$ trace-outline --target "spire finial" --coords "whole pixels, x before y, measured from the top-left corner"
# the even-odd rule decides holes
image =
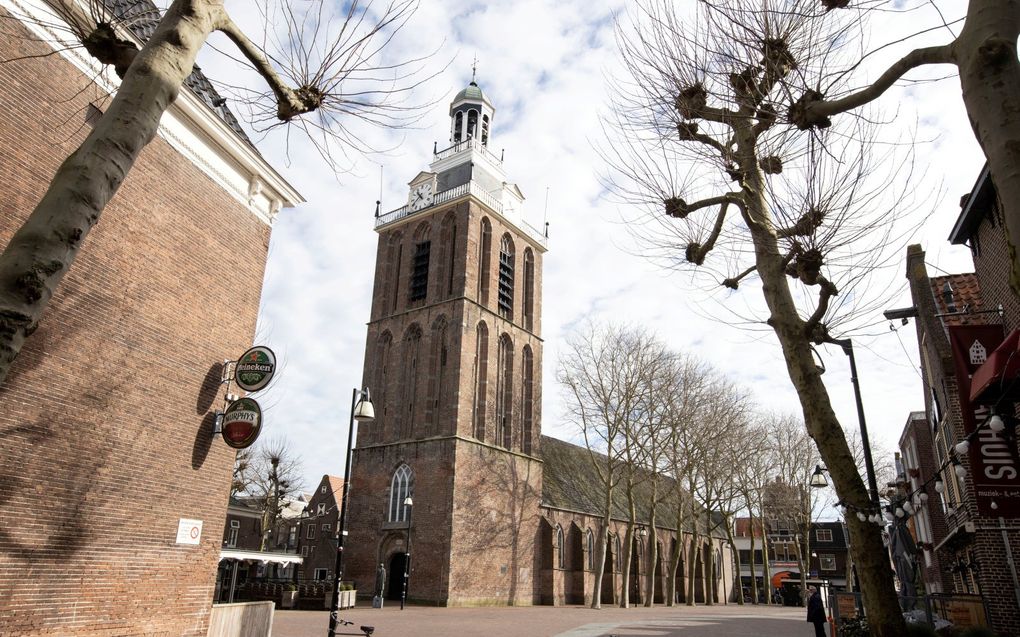
[[[475,55],[473,60],[472,69],[472,84],[474,84],[476,79],[477,63],[477,55]]]

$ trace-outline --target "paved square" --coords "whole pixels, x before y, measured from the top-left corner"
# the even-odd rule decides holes
[[[464,608],[408,607],[404,612],[396,605],[379,610],[361,607],[347,611],[340,616],[354,623],[344,627],[338,635],[364,635],[358,628],[362,625],[375,626],[375,637],[670,637],[792,637],[813,635],[813,628],[806,622],[804,609],[729,605],[705,607],[605,608],[599,611],[584,607]],[[273,637],[326,637],[328,625],[328,613],[324,611],[276,611],[273,629]]]

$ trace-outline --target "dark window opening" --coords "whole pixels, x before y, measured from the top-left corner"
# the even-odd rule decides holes
[[[470,139],[476,137],[477,132],[477,128],[478,112],[473,109],[468,111],[467,138]]]
[[[462,140],[463,116],[463,112],[458,112],[455,116],[454,128],[453,135],[453,143],[456,144],[461,142]]]
[[[508,319],[512,319],[514,294],[514,260],[513,245],[508,235],[504,236],[500,251],[498,295],[498,310],[500,314]]]
[[[430,241],[426,241],[416,244],[412,267],[412,273],[410,283],[410,288],[409,301],[415,301],[425,299],[427,295],[430,246]]]
[[[488,140],[489,136],[489,119],[488,115],[483,115],[482,122],[482,130],[481,137],[483,145],[487,145]]]

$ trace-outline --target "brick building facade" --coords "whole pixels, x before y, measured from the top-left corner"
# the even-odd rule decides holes
[[[565,603],[587,601],[593,586],[588,534],[598,528],[598,498],[591,502],[575,489],[551,489],[548,480],[585,481],[585,473],[564,476],[551,462],[550,451],[564,464],[576,460],[577,447],[541,436],[542,358],[542,263],[547,237],[522,219],[523,194],[506,179],[501,160],[488,149],[494,107],[473,81],[450,105],[452,147],[434,153],[430,167],[411,180],[408,205],[377,217],[378,247],[372,308],[367,333],[364,386],[372,390],[376,419],[360,427],[353,460],[345,578],[357,581],[362,594],[368,594],[380,563],[388,570],[387,597],[400,597],[408,551],[413,557],[407,594],[415,601],[444,605]],[[702,536],[699,545],[706,559],[719,560],[720,582],[711,586],[713,598],[724,599],[722,542]],[[607,598],[619,599],[616,574],[609,569]],[[659,543],[670,548],[675,534],[663,529]],[[606,563],[620,563],[612,549]],[[651,569],[635,560],[639,574]]]
[[[261,157],[221,106],[207,80],[196,72],[162,120],[158,136],[149,144],[90,234],[0,391],[0,635],[206,636],[235,452],[212,435],[214,411],[222,406],[221,364],[251,346],[273,215],[301,198]],[[96,91],[82,89],[98,72],[88,54],[33,21],[11,17],[33,11],[33,5],[5,0],[0,1],[4,35],[0,40],[0,114],[0,246],[4,246],[40,198],[56,168],[83,139],[103,103],[89,104]],[[180,519],[202,521],[199,544],[177,543]],[[99,92],[116,89],[99,76]],[[133,21],[140,33],[152,25],[141,19]]]
[[[1015,558],[1020,557],[1020,523],[1014,503],[1020,490],[1010,485],[998,491],[975,487],[975,481],[987,482],[978,454],[991,443],[1001,457],[994,461],[1006,463],[987,475],[1015,480],[1019,476],[1015,437],[1009,438],[989,430],[988,416],[997,409],[1013,427],[1013,398],[1005,394],[991,400],[977,396],[971,404],[970,380],[961,388],[954,365],[976,365],[994,350],[955,355],[950,341],[954,329],[963,326],[997,326],[993,330],[1005,335],[1020,327],[1020,301],[1008,286],[1009,255],[1002,227],[1002,211],[986,168],[962,204],[963,209],[949,240],[971,247],[975,273],[929,277],[920,246],[910,246],[907,256],[907,275],[917,316],[917,331],[925,393],[925,408],[941,493],[929,494],[926,507],[945,519],[944,534],[938,524],[932,525],[934,559],[948,570],[950,592],[982,594],[992,628],[1004,635],[1020,635],[1020,585]],[[970,403],[976,425],[967,425],[961,405]],[[1006,388],[1016,379],[1002,378],[997,385]],[[957,446],[966,439],[969,443],[962,449]]]

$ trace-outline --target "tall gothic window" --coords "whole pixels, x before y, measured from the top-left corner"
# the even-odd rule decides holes
[[[512,381],[513,359],[513,345],[508,333],[500,336],[497,358],[497,387],[496,391],[497,401],[496,427],[494,444],[507,448],[511,448],[512,438],[512,402],[513,385]]]
[[[532,450],[533,424],[533,354],[529,344],[523,348],[522,361],[522,399],[521,404],[522,447],[521,451],[526,454],[530,454]]]
[[[427,406],[429,414],[428,422],[431,430],[430,435],[438,432],[440,417],[447,377],[447,321],[445,316],[440,316],[434,323],[432,329],[432,339],[430,398]]]
[[[587,557],[586,562],[587,570],[591,571],[595,571],[595,549],[594,536],[591,530],[589,528],[586,533],[586,549]]]
[[[425,241],[416,244],[412,267],[412,274],[410,282],[409,301],[414,301],[423,300],[427,297],[428,279],[428,275],[430,252],[430,241]]]
[[[404,500],[409,496],[413,497],[413,473],[407,464],[402,464],[394,473],[391,483],[389,498],[388,519],[389,522],[406,522],[408,519],[408,507],[404,505]]]
[[[474,433],[476,439],[481,440],[485,439],[487,396],[488,331],[485,322],[479,322],[476,332],[475,375],[475,385],[473,407]]]
[[[418,364],[421,336],[421,328],[414,323],[405,333],[402,351],[403,371],[401,385],[403,393],[402,410],[400,417],[400,430],[398,434],[401,437],[410,437],[412,432],[417,390]]]
[[[489,294],[490,280],[491,230],[491,224],[487,218],[483,217],[481,221],[480,239],[479,246],[479,291],[478,298],[481,305],[487,305]]]
[[[392,345],[392,335],[387,329],[378,337],[376,351],[376,365],[373,396],[376,408],[385,423],[388,396],[389,378],[388,370],[390,362],[390,356]]]
[[[523,260],[524,268],[524,327],[529,330],[534,330],[535,277],[535,264],[533,252],[530,248],[525,248]]]
[[[500,253],[498,299],[498,310],[501,315],[512,320],[513,316],[514,276],[514,244],[509,234],[504,234],[501,242]]]
[[[402,246],[403,238],[402,233],[398,232],[390,236],[387,251],[387,265],[388,269],[385,281],[386,288],[383,295],[383,304],[388,306],[383,308],[383,314],[391,314],[397,311],[398,296],[400,288],[399,282],[401,271]]]
[[[443,219],[440,230],[440,243],[441,255],[438,260],[437,290],[440,298],[448,298],[453,295],[453,286],[456,257],[456,245],[457,229],[454,215],[451,211]]]
[[[555,536],[557,555],[557,568],[561,569],[565,569],[565,549],[564,534],[562,528],[557,524]]]

